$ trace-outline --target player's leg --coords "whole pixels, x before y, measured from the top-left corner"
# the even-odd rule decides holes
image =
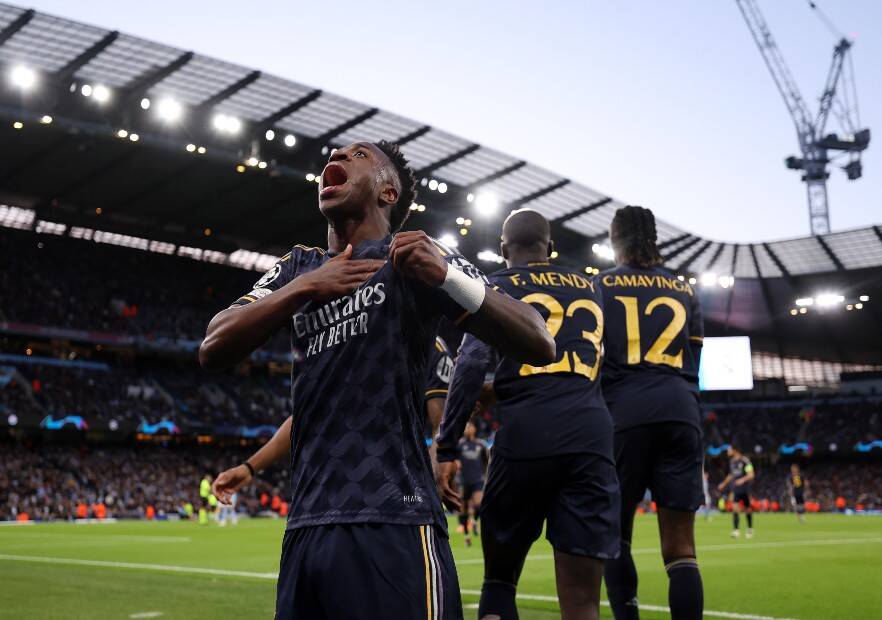
[[[631,552],[631,545],[635,512],[639,502],[643,499],[649,480],[649,473],[652,461],[651,452],[652,439],[647,427],[636,427],[615,433],[614,440],[614,454],[621,495],[620,528],[620,552],[619,557],[605,560],[604,573],[609,601],[616,620],[637,620],[639,616],[637,593],[638,589],[638,576]]]
[[[610,446],[609,455],[577,454],[559,457],[559,472],[556,477],[564,481],[556,497],[550,506],[547,521],[547,537],[554,549],[557,590],[563,619],[594,620],[599,617],[600,587],[604,569],[602,561],[615,558],[619,554],[621,534],[620,530],[621,508],[617,477]]]
[[[746,538],[752,538],[754,533],[753,528],[753,508],[751,502],[750,497],[746,495],[744,503],[745,503],[746,520],[747,524]]]
[[[599,559],[565,553],[555,549],[554,554],[557,591],[561,609],[561,620],[595,620],[599,618],[600,587],[604,569],[604,563]]]
[[[734,493],[730,495],[733,513],[733,530],[731,534],[732,538],[737,538],[740,534],[739,525],[740,527],[740,516],[742,507],[740,502]]]
[[[541,534],[550,489],[554,488],[555,482],[549,472],[548,459],[536,459],[528,461],[511,460],[497,453],[490,462],[481,508],[483,530],[481,540],[484,557],[484,578],[479,606],[479,618],[508,620],[517,618],[516,589],[527,554],[532,544]]]
[[[480,513],[480,509],[483,498],[483,492],[482,488],[478,488],[473,493],[470,508],[470,514],[472,521],[471,526],[472,533],[476,536],[480,536],[479,525]]]
[[[696,555],[694,536],[695,511],[703,503],[702,479],[703,447],[699,430],[691,425],[683,423],[666,423],[659,426],[656,436],[659,452],[650,488],[658,507],[658,519],[663,559],[669,580],[668,595],[672,618],[679,620],[701,620],[703,612],[703,586]]]
[[[470,486],[467,485],[463,487],[462,507],[458,517],[458,521],[464,535],[464,539],[467,546],[471,546],[469,520],[470,508],[474,491]]]

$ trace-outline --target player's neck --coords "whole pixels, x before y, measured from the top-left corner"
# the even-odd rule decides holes
[[[507,266],[510,268],[521,267],[536,263],[543,263],[548,262],[548,257],[545,252],[527,251],[514,250],[510,248],[508,251],[508,256],[506,260]]]
[[[375,210],[361,218],[347,217],[328,221],[328,248],[333,253],[342,252],[349,243],[355,248],[363,241],[379,240],[385,238],[389,233],[389,222],[379,210]]]

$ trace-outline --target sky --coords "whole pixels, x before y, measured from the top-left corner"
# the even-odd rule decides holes
[[[657,216],[703,237],[732,242],[766,241],[809,234],[805,188],[796,172],[785,169],[783,158],[799,152],[794,127],[734,0],[649,0],[528,2],[509,0],[427,2],[422,0],[304,2],[300,1],[160,0],[26,0],[34,9],[125,32],[262,70],[405,116],[529,161],[624,202],[651,207]],[[850,183],[838,168],[833,168],[828,186],[832,230],[844,230],[882,222],[882,3],[878,0],[814,0],[839,29],[857,40],[852,49],[862,122],[877,134],[864,156],[864,178]],[[811,110],[816,109],[836,39],[803,0],[757,0]]]

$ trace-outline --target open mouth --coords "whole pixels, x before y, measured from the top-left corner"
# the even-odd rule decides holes
[[[341,164],[332,162],[326,166],[322,174],[322,193],[324,194],[326,190],[330,190],[335,189],[345,184],[348,179],[348,175],[345,169]]]

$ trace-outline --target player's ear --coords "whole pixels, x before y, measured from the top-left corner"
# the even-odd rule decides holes
[[[503,240],[501,243],[500,241],[500,252],[504,260],[509,260],[507,245]]]
[[[398,203],[399,192],[392,183],[384,183],[380,189],[379,200],[382,206],[392,206]]]

